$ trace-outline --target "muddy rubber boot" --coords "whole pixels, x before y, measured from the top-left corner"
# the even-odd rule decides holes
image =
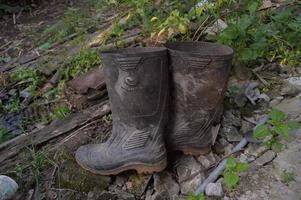
[[[211,126],[215,123],[219,122],[222,112],[222,105],[226,88],[233,55],[233,51],[231,48],[217,44],[202,42],[177,42],[164,45],[168,48],[171,70],[171,98],[169,119],[166,136],[167,145],[169,150],[178,150],[182,151],[186,154],[198,155],[208,153],[212,144]]]
[[[92,172],[103,175],[112,175],[128,170],[135,170],[139,173],[149,173],[162,171],[167,165],[165,144],[164,143],[163,130],[167,124],[168,114],[168,107],[167,103],[169,85],[168,72],[167,52],[166,48],[129,48],[124,49],[102,52],[102,57],[104,65],[104,74],[111,106],[113,123],[112,134],[106,142],[101,144],[91,144],[80,147],[76,153],[76,159],[79,165]]]

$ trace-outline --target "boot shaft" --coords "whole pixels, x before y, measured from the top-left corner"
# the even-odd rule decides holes
[[[107,88],[112,110],[113,120],[119,120],[126,124],[137,126],[138,129],[151,125],[157,124],[162,113],[161,112],[167,101],[168,94],[168,75],[167,52],[166,48],[127,48],[129,49],[124,49],[102,52],[102,56],[104,65],[104,71]]]
[[[174,42],[176,43],[165,44],[169,52],[171,75],[171,90],[170,117],[167,131],[171,146],[193,146],[201,148],[210,145],[211,141],[211,137],[210,130],[211,126],[216,119],[220,118],[222,105],[225,93],[230,70],[231,63],[233,55],[233,51],[231,48],[217,44],[202,42]]]

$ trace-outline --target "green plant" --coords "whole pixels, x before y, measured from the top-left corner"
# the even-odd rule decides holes
[[[228,27],[218,36],[218,42],[229,45],[235,49],[235,59],[236,63],[251,66],[258,61],[259,58],[269,62],[278,61],[283,65],[290,65],[295,66],[301,61],[301,42],[297,39],[301,37],[301,15],[295,15],[296,11],[301,8],[301,4],[297,3],[292,7],[280,10],[266,11],[257,11],[262,3],[262,0],[257,0],[255,1],[248,1],[241,6],[241,9],[233,12],[227,18]]]
[[[284,147],[280,140],[281,138],[288,139],[289,137],[289,131],[292,130],[300,128],[300,124],[297,122],[290,120],[287,119],[287,117],[284,112],[281,111],[277,109],[273,108],[270,112],[268,117],[269,117],[267,123],[260,125],[255,129],[254,136],[255,137],[259,139],[264,139],[264,143],[268,148],[272,149],[277,152],[281,151]]]
[[[13,72],[11,75],[11,77],[12,81],[18,83],[18,85],[22,85],[24,89],[25,88],[27,87],[31,93],[35,93],[39,85],[42,81],[42,79],[41,77],[36,70],[29,68],[22,68],[18,70]]]
[[[110,113],[111,114],[104,115],[102,119],[105,123],[109,125],[110,124],[112,123],[112,114]]]
[[[282,174],[282,177],[281,178],[283,183],[288,184],[293,181],[295,180],[295,176],[294,172],[286,171],[285,170]]]
[[[4,112],[6,113],[19,112],[21,110],[21,106],[20,101],[18,98],[13,98],[8,104],[4,105]]]
[[[95,67],[99,65],[101,62],[100,58],[96,51],[91,49],[82,49],[78,54],[74,56],[70,59],[66,61],[64,68],[65,68],[64,74],[65,76],[65,80],[68,80],[86,72]]]
[[[21,178],[23,173],[24,168],[23,167],[22,165],[18,164],[16,164],[15,169],[15,171],[14,171],[17,177]]]
[[[194,193],[190,192],[188,195],[188,199],[186,200],[205,200],[205,195],[203,193],[199,195],[195,195]]]
[[[32,159],[30,163],[32,167],[39,177],[40,172],[52,163],[50,161],[48,158],[48,152],[45,150],[36,151],[35,147],[32,146],[32,148],[29,148],[30,154]]]
[[[55,118],[61,120],[65,118],[70,112],[70,109],[66,106],[64,105],[62,106],[59,105],[55,107],[54,112],[54,114],[53,112]]]
[[[12,137],[13,139],[13,136],[7,129],[3,128],[0,127],[0,144],[5,142],[11,139]]]
[[[233,189],[239,182],[240,179],[239,174],[240,173],[246,171],[249,167],[250,166],[246,163],[243,163],[239,162],[233,157],[229,157],[226,164],[226,167],[223,173],[224,181],[226,185],[229,189]]]
[[[46,44],[62,41],[65,37],[71,34],[76,33],[79,35],[83,35],[83,34],[87,33],[88,29],[95,27],[97,24],[97,19],[94,17],[90,16],[89,12],[86,12],[82,10],[73,8],[68,8],[67,12],[65,14],[62,19],[57,23],[53,25],[46,28],[41,35],[39,41],[38,41],[41,46],[50,46]]]

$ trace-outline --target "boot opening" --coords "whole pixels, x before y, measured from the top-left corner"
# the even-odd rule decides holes
[[[199,56],[224,56],[228,57],[233,55],[233,49],[224,45],[219,44],[215,43],[201,42],[172,42],[174,43],[169,43],[165,44],[165,47],[172,51],[178,51],[178,52],[190,54],[190,53],[195,54]]]

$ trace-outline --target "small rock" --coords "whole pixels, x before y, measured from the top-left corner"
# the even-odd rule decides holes
[[[270,98],[267,94],[263,93],[261,94],[260,94],[259,98],[262,99],[263,99],[268,102],[270,101]]]
[[[244,152],[245,154],[253,156],[257,158],[258,157],[264,153],[267,149],[266,146],[261,145],[252,143],[248,144],[248,146],[245,150]]]
[[[180,189],[178,184],[173,180],[171,175],[167,171],[163,171],[163,172],[155,174],[154,175],[154,187],[155,191],[159,193],[162,197],[166,196],[166,199],[177,199]]]
[[[242,108],[243,107],[244,107],[248,100],[245,95],[244,93],[238,93],[236,96],[235,94],[234,101],[238,107]]]
[[[290,96],[294,96],[298,95],[301,91],[301,88],[300,88],[296,86],[291,84],[292,83],[286,82],[282,88],[280,94],[283,95]]]
[[[9,90],[8,94],[11,96],[15,96],[17,92],[17,89],[12,89],[10,90]]]
[[[253,130],[254,126],[253,124],[245,120],[242,120],[241,125],[241,127],[240,132],[245,133],[246,133]]]
[[[241,126],[241,122],[240,113],[238,113],[234,111],[228,111],[230,110],[226,111],[225,111],[223,116],[222,125],[224,126],[228,126],[232,125],[236,127],[240,127]]]
[[[182,194],[187,194],[192,191],[194,191],[201,182],[205,179],[205,175],[202,173],[200,173],[201,169],[203,169],[200,163],[199,163],[195,160],[193,156],[182,156],[179,162],[176,170],[179,178],[180,189]]]
[[[291,85],[295,86],[301,90],[301,77],[293,77],[286,79]]]
[[[227,28],[227,24],[223,21],[224,20],[218,19],[214,24],[206,29],[205,32],[206,33],[209,35],[216,35],[220,32]]]
[[[264,154],[254,161],[257,166],[262,166],[270,162],[276,157],[276,153],[274,151],[270,150],[264,153]]]
[[[223,191],[221,183],[209,183],[206,187],[205,191],[206,195],[210,196],[221,197],[223,196]]]
[[[301,98],[299,97],[293,97],[295,98],[287,99],[283,100],[280,104],[276,106],[276,108],[286,113],[290,118],[294,119],[301,115]]]
[[[224,134],[226,138],[229,142],[236,142],[240,141],[243,137],[234,126],[225,126],[227,127],[223,127],[221,131],[222,131],[222,134]]]
[[[211,151],[209,154],[199,156],[197,159],[202,165],[203,167],[207,169],[208,168],[215,164],[217,161],[216,157],[215,156]]]
[[[120,174],[116,176],[115,184],[119,186],[120,186],[120,187],[125,185],[128,179],[128,177],[123,174]]]
[[[253,81],[249,83],[248,83],[246,87],[245,92],[244,92],[249,101],[254,105],[256,105],[256,100],[258,100],[260,95],[260,92],[258,88],[259,84],[257,81]]]
[[[276,97],[275,98],[275,99],[282,100],[285,98],[282,96],[278,96]]]
[[[282,101],[278,99],[274,99],[270,101],[269,105],[270,107],[274,107],[278,105],[278,104]]]

